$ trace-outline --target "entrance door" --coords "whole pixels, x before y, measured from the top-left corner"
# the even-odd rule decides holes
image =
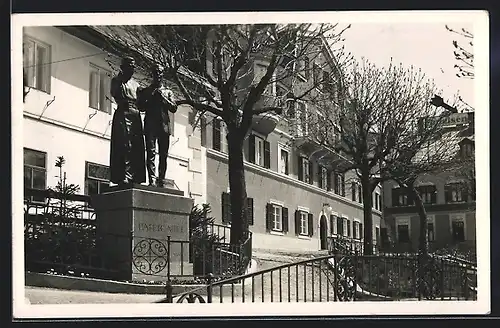
[[[321,250],[326,250],[327,248],[327,220],[325,216],[323,214],[320,219],[320,238]]]

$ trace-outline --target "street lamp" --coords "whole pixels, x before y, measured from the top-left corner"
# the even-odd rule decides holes
[[[437,95],[434,95],[433,99],[432,97],[430,103],[435,106],[438,107],[442,107],[452,113],[458,113],[458,110],[454,107],[444,102],[443,98]]]

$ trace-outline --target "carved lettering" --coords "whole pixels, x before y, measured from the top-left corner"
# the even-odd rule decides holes
[[[183,226],[173,225],[168,225],[149,223],[139,223],[138,228],[139,231],[152,232],[156,232],[177,233],[184,233],[184,228]]]

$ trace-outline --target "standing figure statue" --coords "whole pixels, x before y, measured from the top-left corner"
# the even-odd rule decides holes
[[[137,105],[137,95],[139,84],[132,78],[135,68],[135,60],[131,57],[124,57],[120,66],[121,72],[111,80],[111,94],[117,104],[117,109],[113,116],[111,134],[110,163],[110,168],[111,182],[120,185],[124,185],[136,183],[139,184],[146,181],[145,164],[145,150],[142,121]]]
[[[141,111],[145,111],[144,128],[145,135],[147,156],[146,163],[148,174],[149,185],[154,186],[163,187],[165,183],[165,179],[167,167],[167,163],[170,141],[170,123],[169,112],[176,113],[177,107],[172,90],[168,89],[163,83],[163,66],[155,65],[152,71],[153,80],[151,84],[140,91],[138,104]],[[157,145],[158,143],[159,165],[158,176],[156,176],[156,169],[155,164]]]

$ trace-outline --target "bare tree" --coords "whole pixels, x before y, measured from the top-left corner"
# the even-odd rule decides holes
[[[393,170],[389,165],[393,157],[405,151],[402,145],[407,145],[408,129],[418,126],[419,119],[425,116],[433,116],[439,111],[429,103],[435,91],[435,87],[421,71],[412,67],[408,68],[391,63],[387,68],[380,68],[363,59],[362,61],[345,69],[343,73],[343,89],[341,106],[328,106],[327,101],[320,107],[324,112],[314,124],[319,128],[315,131],[317,142],[345,155],[349,160],[347,164],[338,169],[344,172],[354,171],[362,186],[362,192],[364,216],[364,253],[370,255],[373,251],[373,219],[372,215],[373,193],[377,185],[392,178]]]
[[[246,205],[247,196],[244,169],[243,144],[251,129],[253,118],[270,113],[281,114],[285,98],[303,98],[323,81],[315,81],[314,85],[303,85],[297,77],[299,73],[305,74],[309,68],[300,64],[319,55],[318,43],[334,44],[339,42],[346,28],[340,29],[337,25],[323,24],[262,24],[258,25],[147,26],[130,26],[108,27],[106,33],[110,38],[113,51],[133,53],[139,66],[146,75],[153,61],[166,67],[166,76],[180,94],[178,105],[189,105],[200,114],[207,113],[222,120],[226,126],[229,162],[229,179],[231,214],[231,243],[238,244],[245,238],[244,233],[248,227]],[[277,96],[273,86],[278,82],[284,83],[291,92]],[[264,68],[259,71],[254,64],[257,59]]]
[[[474,78],[474,61],[473,42],[474,34],[464,28],[458,30],[451,28],[447,25],[445,25],[446,29],[451,32],[462,38],[462,41],[453,40],[454,52],[455,59],[459,62],[453,66],[459,71],[456,75],[460,78]]]

